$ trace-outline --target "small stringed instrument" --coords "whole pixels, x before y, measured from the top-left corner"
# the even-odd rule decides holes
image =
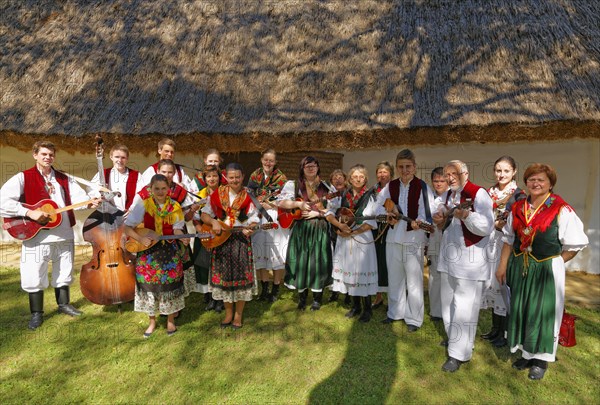
[[[472,199],[466,199],[465,202],[459,204],[449,209],[444,215],[444,224],[441,231],[445,231],[450,225],[452,221],[454,212],[459,209],[465,209],[471,207],[474,203]]]
[[[143,237],[149,236],[153,236],[157,240],[152,240],[152,243],[148,246],[146,246],[134,239],[130,238],[125,242],[125,246],[126,250],[132,253],[137,253],[148,249],[155,245],[160,241],[165,240],[172,240],[190,238],[197,237],[203,240],[208,240],[212,238],[212,233],[196,233],[192,234],[170,235],[157,235],[155,231],[147,228],[140,227],[135,229],[135,232],[139,235]]]
[[[201,226],[202,231],[208,234],[210,238],[205,238],[201,240],[202,245],[207,249],[212,249],[225,243],[232,233],[239,233],[246,229],[259,230],[265,230],[278,229],[279,225],[277,223],[273,222],[266,223],[261,225],[257,224],[246,226],[236,226],[232,227],[226,224],[222,221],[218,220],[222,227],[222,231],[220,235],[215,235],[212,231],[212,226],[205,223]]]
[[[293,225],[294,221],[302,219],[302,210],[296,207],[290,209],[286,209],[278,207],[278,221],[282,228],[287,229]],[[343,191],[335,191],[337,192],[328,193],[324,198],[328,200],[342,195]],[[315,207],[315,203],[309,203],[312,209],[316,209]],[[296,201],[305,201],[301,198],[297,198]]]
[[[418,228],[428,233],[434,233],[435,229],[434,225],[425,221],[420,221],[422,222],[418,222]],[[405,221],[411,223],[416,220],[402,214],[398,212],[393,214],[393,217],[396,219]],[[391,212],[396,205],[391,199],[385,199],[384,206],[388,212]]]
[[[355,224],[357,220],[368,220],[375,219],[379,223],[387,222],[388,218],[386,214],[367,216],[355,216],[353,211],[349,208],[345,207],[341,207],[336,211],[336,216],[339,222],[347,225],[351,227]]]
[[[30,210],[38,210],[50,214],[49,218],[41,223],[24,216],[13,217],[9,218],[4,218],[3,228],[13,237],[20,240],[28,240],[36,236],[41,229],[51,229],[59,226],[62,222],[62,217],[61,213],[81,207],[86,206],[94,200],[85,201],[60,208],[53,200],[48,199],[44,199],[34,204],[21,204],[26,208]]]

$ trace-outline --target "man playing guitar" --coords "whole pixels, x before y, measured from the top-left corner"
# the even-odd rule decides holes
[[[73,281],[74,233],[72,228],[75,224],[75,216],[70,209],[51,229],[42,229],[32,237],[23,241],[20,269],[22,289],[29,294],[31,317],[29,328],[33,330],[39,327],[43,321],[43,292],[51,284],[54,288],[59,313],[75,316],[82,314],[70,304],[69,287]],[[34,205],[43,200],[51,200],[60,208],[90,200],[87,208],[97,208],[101,199],[91,199],[81,187],[70,177],[52,167],[55,157],[56,148],[53,143],[46,141],[38,141],[33,146],[33,157],[36,163],[32,168],[16,174],[3,185],[0,191],[0,214],[4,217],[22,217],[25,222],[32,221],[45,226],[51,220],[52,214],[36,209],[29,209],[23,204]],[[52,260],[52,281],[48,281],[48,263]]]

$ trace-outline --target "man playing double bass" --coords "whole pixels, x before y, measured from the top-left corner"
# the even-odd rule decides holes
[[[72,228],[76,222],[72,209],[62,214],[62,221],[56,226],[49,229],[41,229],[35,236],[23,241],[20,266],[21,288],[29,294],[31,317],[28,328],[35,330],[43,323],[43,294],[49,284],[48,275],[48,263],[52,262],[52,279],[50,283],[54,288],[59,312],[72,316],[78,316],[82,314],[70,304],[69,287],[73,281],[74,235]],[[70,177],[52,167],[56,150],[54,144],[48,141],[38,141],[33,146],[33,157],[36,163],[33,167],[15,175],[6,182],[0,190],[0,215],[6,218],[21,217],[42,224],[46,224],[52,215],[37,209],[29,209],[22,204],[34,205],[46,198],[54,201],[59,208],[90,200],[87,208],[96,208],[101,200],[91,199],[81,187]]]

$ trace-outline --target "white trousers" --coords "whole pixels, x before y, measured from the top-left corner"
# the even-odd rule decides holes
[[[433,317],[442,318],[441,289],[441,273],[437,269],[439,259],[439,255],[432,255],[428,257],[431,261],[431,265],[429,267],[429,271],[428,290],[430,309],[430,316]]]
[[[72,275],[73,271],[74,245],[73,240],[61,241],[41,244],[31,247],[22,246],[21,260],[20,264],[21,284],[22,289],[29,293],[37,292],[46,289],[51,284],[54,288],[71,285],[73,281]],[[50,261],[52,264],[52,279],[50,284],[48,277],[48,269]]]
[[[441,277],[441,291],[442,313],[445,328],[448,338],[448,355],[460,361],[469,361],[472,355],[476,333],[483,287],[485,281],[481,281],[461,279],[450,276],[446,273],[440,273]]]
[[[396,320],[404,319],[407,325],[422,326],[424,315],[423,268],[423,247],[419,244],[409,244],[387,243],[386,248],[386,260],[388,272],[388,308],[387,317]]]

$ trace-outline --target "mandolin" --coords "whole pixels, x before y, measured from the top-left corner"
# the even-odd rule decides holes
[[[220,235],[215,235],[212,231],[212,226],[205,223],[201,226],[202,231],[209,235],[210,238],[205,238],[201,240],[203,246],[207,249],[212,249],[225,243],[232,233],[238,233],[244,231],[245,229],[260,230],[265,230],[278,229],[279,225],[277,223],[273,222],[266,223],[261,225],[257,224],[246,226],[237,226],[231,227],[222,221],[217,219],[221,225],[222,231]]]
[[[289,209],[286,209],[278,207],[278,221],[282,228],[287,229],[293,225],[294,221],[302,219],[302,210],[297,207]],[[337,192],[328,193],[324,198],[328,200],[342,195],[343,191],[335,191]],[[315,203],[310,203],[312,209],[317,209]],[[296,201],[305,201],[301,198],[297,198]]]
[[[391,199],[385,199],[384,206],[389,213],[396,219],[405,221],[411,223],[416,220],[407,216],[406,216],[401,213],[395,213],[391,214],[391,212],[396,205]],[[434,225],[428,222],[424,221],[419,221],[418,224],[419,229],[423,230],[427,233],[434,233],[435,229]]]
[[[452,221],[454,212],[459,209],[465,209],[473,206],[474,203],[472,199],[467,198],[464,202],[452,207],[444,214],[444,224],[441,231],[445,231],[450,225]]]
[[[86,206],[94,200],[85,201],[60,208],[53,200],[48,199],[44,199],[34,204],[21,204],[26,208],[30,210],[40,210],[51,215],[46,221],[38,222],[24,216],[5,218],[2,228],[8,232],[13,237],[20,240],[28,240],[34,237],[43,229],[51,229],[59,226],[62,222],[62,217],[61,213],[81,207]]]
[[[155,245],[160,241],[165,240],[172,240],[199,237],[202,241],[211,239],[213,234],[209,233],[181,234],[182,235],[159,235],[153,230],[146,228],[140,227],[135,229],[135,232],[139,235],[143,237],[150,236],[154,236],[156,239],[148,246],[146,246],[134,239],[130,238],[125,242],[125,246],[126,250],[132,253],[137,253],[148,249]]]
[[[337,210],[336,215],[338,221],[351,227],[355,224],[357,220],[368,220],[375,219],[379,223],[387,222],[388,218],[386,214],[367,216],[355,216],[353,212],[350,208],[342,207]]]

